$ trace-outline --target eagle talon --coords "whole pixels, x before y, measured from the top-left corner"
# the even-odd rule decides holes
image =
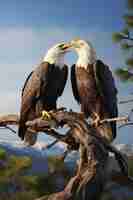
[[[46,111],[42,111],[42,119],[45,120],[49,120],[47,121],[51,120],[51,115]]]

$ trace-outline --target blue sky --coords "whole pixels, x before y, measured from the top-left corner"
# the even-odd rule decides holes
[[[116,67],[122,65],[124,60],[123,55],[118,46],[112,43],[112,33],[121,30],[123,27],[124,23],[122,19],[125,9],[125,0],[110,0],[112,1],[102,0],[99,1],[95,0],[40,0],[0,0],[0,68],[1,72],[0,77],[0,86],[1,96],[0,113],[19,112],[20,102],[20,92],[24,81],[28,73],[39,63],[49,47],[54,44],[61,41],[68,41],[76,37],[79,37],[91,41],[96,50],[98,57],[104,60],[104,62],[111,66],[112,71]],[[75,109],[79,109],[72,96],[70,83],[69,80],[63,95],[59,102],[59,105],[65,104],[65,106]],[[120,95],[123,96],[131,91],[130,87],[120,84],[118,80],[116,80]],[[72,53],[66,56],[66,63],[70,65],[76,62],[76,55]],[[121,112],[127,111],[127,107],[121,107]]]
[[[120,22],[119,18],[120,18],[123,12],[125,4],[124,0],[116,0],[118,1],[113,0],[109,1],[103,0],[99,1],[93,0],[94,1],[86,0],[60,0],[54,1],[56,0],[37,0],[39,1],[31,0],[27,0],[29,1],[23,0],[24,1],[18,0],[11,0],[13,1],[7,0],[4,1],[0,0],[0,12],[2,16],[0,19],[0,25],[5,26],[26,26],[31,27],[42,26],[49,25],[47,26],[55,25],[62,26],[70,29],[71,27],[80,28],[86,26],[87,30],[89,26],[93,26],[96,24],[105,29],[110,29],[118,27]]]

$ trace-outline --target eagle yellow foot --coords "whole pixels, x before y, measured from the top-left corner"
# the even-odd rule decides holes
[[[47,120],[47,121],[51,120],[51,116],[47,111],[43,110],[42,112],[42,116],[41,116],[43,120]]]
[[[92,120],[92,124],[94,127],[98,127],[100,124],[100,119],[99,115],[95,112],[93,113],[95,118]]]

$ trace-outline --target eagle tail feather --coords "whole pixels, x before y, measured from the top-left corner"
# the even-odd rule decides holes
[[[24,139],[25,134],[27,127],[25,125],[20,123],[18,131],[18,135],[23,141]]]
[[[113,139],[115,139],[117,134],[117,131],[116,122],[112,122],[111,124],[112,132]]]

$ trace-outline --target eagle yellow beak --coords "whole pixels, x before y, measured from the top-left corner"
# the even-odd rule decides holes
[[[79,48],[79,46],[77,40],[74,40],[70,41],[69,45],[70,47],[68,48]]]
[[[71,48],[71,43],[66,43],[62,46],[62,50],[69,50],[67,49]]]

